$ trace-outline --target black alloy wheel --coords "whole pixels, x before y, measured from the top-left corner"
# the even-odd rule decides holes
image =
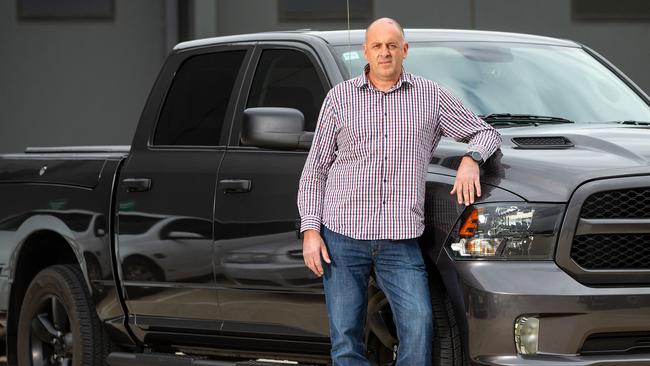
[[[366,321],[366,345],[368,358],[372,366],[394,366],[396,360],[398,345],[397,333],[389,302],[382,291],[375,288],[369,291],[368,311]],[[430,287],[433,316],[434,330],[432,349],[432,366],[460,366],[464,364],[461,346],[461,338],[450,300],[443,292],[435,288]]]
[[[18,326],[18,366],[47,366],[52,365],[77,366],[105,365],[108,347],[104,346],[106,339],[89,294],[83,275],[76,265],[56,265],[45,269],[37,274],[26,292],[20,314]]]

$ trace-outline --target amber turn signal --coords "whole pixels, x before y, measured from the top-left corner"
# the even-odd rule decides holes
[[[462,238],[470,238],[474,236],[478,228],[479,220],[478,209],[473,209],[465,220],[461,226],[459,230],[459,236]]]

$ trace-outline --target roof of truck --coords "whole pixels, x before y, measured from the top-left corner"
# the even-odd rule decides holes
[[[194,40],[180,43],[173,48],[179,50],[228,43],[267,41],[312,41],[316,38],[332,45],[347,45],[348,41],[352,44],[362,44],[365,30],[361,29],[353,30],[320,31],[308,30],[284,31],[267,32],[225,36]],[[489,31],[445,29],[405,29],[406,39],[410,42],[460,41],[506,42],[527,43],[579,47],[578,43],[568,40],[527,34]]]

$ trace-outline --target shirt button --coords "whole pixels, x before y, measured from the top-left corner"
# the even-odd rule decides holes
[[[386,201],[384,201],[381,203],[385,205],[386,203]]]
[[[385,183],[388,181],[385,179],[382,181]]]

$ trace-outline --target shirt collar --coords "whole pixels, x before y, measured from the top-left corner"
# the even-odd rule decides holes
[[[402,66],[402,72],[400,75],[400,77],[396,83],[389,91],[396,90],[400,88],[405,84],[409,86],[413,86],[414,84],[413,75],[405,70]],[[369,64],[366,64],[364,67],[363,73],[357,77],[354,83],[357,88],[361,88],[365,87],[369,88],[373,88],[369,80],[367,75],[369,71]]]

